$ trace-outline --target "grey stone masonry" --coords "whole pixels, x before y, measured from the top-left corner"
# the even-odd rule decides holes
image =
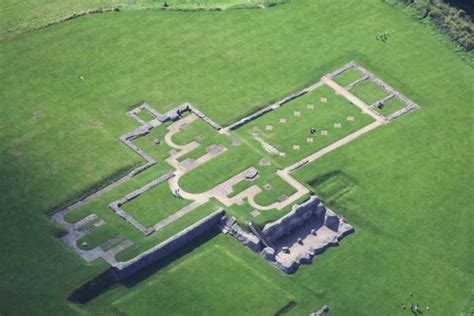
[[[173,172],[170,172],[161,176],[140,188],[130,193],[116,201],[109,204],[109,207],[118,215],[138,230],[145,235],[149,235],[156,230],[152,227],[145,227],[141,224],[129,214],[122,208],[123,205],[154,187],[161,183],[166,181],[175,176]]]
[[[346,87],[346,89],[350,89],[367,80],[370,80],[383,89],[390,95],[372,104],[369,108],[372,112],[379,116],[383,116],[376,111],[376,106],[387,101],[392,98],[396,98],[400,100],[405,106],[404,108],[390,115],[385,117],[385,120],[390,121],[395,119],[409,112],[416,110],[418,107],[418,105],[396,90],[375,75],[353,61],[351,61],[342,67],[333,72],[330,73],[326,76],[333,79],[344,72],[352,68],[353,68],[363,73],[363,77],[353,82]]]
[[[370,77],[370,76],[366,74],[365,73],[362,77],[346,86],[345,89],[349,90],[355,86],[369,79]]]
[[[205,122],[213,128],[218,131],[222,129],[222,127],[207,116],[199,110],[189,103],[185,103],[171,110],[164,114],[159,116],[158,118],[161,122],[165,122],[169,120],[174,121],[178,120],[184,112],[188,111],[194,114]]]
[[[143,111],[146,111],[156,118],[160,117],[161,114],[149,105],[148,104],[144,102],[135,108],[130,111],[127,112],[128,115],[139,122],[142,126],[143,125],[147,123],[141,119],[137,114]]]
[[[308,316],[323,316],[330,312],[330,307],[327,305],[323,305],[320,309],[315,312],[312,313]]]
[[[306,202],[300,205],[294,205],[292,211],[275,222],[266,225],[262,231],[266,238],[274,243],[274,247],[275,253],[268,249],[261,252],[261,256],[285,273],[294,273],[301,264],[307,264],[311,263],[314,257],[321,254],[330,247],[337,246],[342,239],[347,235],[354,232],[354,228],[323,205],[318,197],[313,196]]]
[[[211,214],[159,244],[144,252],[129,261],[116,263],[113,267],[120,279],[125,279],[154,263],[170,255],[178,249],[191,243],[197,238],[207,233],[214,228],[217,228],[225,213],[223,209],[219,209]]]
[[[264,247],[259,239],[259,238],[250,232],[247,232],[243,230],[234,217],[224,217],[221,222],[222,233],[228,234],[236,239],[246,246],[253,250],[253,251],[258,252]]]
[[[253,113],[226,127],[226,129],[230,130],[234,130],[252,121],[265,114],[278,108],[286,103],[307,93],[308,91],[307,87],[306,89],[301,90],[286,97],[281,100],[280,100]]]
[[[354,61],[350,61],[350,62],[341,67],[334,71],[328,74],[327,76],[332,79],[336,77],[346,71],[350,69],[355,67],[357,65]]]
[[[300,162],[296,164],[295,163],[292,167],[291,165],[291,168],[287,171],[292,172],[296,170],[299,169],[309,163],[309,160],[304,160]]]
[[[304,203],[300,205],[294,205],[289,213],[274,222],[267,224],[264,228],[262,232],[264,233],[265,237],[274,242],[282,236],[289,233],[304,222],[315,213],[319,215],[325,214],[325,209],[319,198],[314,196]]]

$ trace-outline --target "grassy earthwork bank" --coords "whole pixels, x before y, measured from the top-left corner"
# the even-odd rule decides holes
[[[0,231],[2,257],[0,267],[0,311],[1,315],[152,314],[159,310],[168,315],[217,313],[222,314],[273,314],[291,301],[297,302],[289,314],[304,315],[326,303],[332,306],[331,315],[407,315],[400,305],[414,303],[430,305],[430,315],[459,315],[471,299],[474,270],[472,204],[472,135],[474,70],[433,35],[431,26],[417,23],[402,12],[379,1],[319,1],[301,0],[263,10],[232,10],[216,12],[181,12],[154,10],[116,12],[86,16],[36,32],[19,35],[0,44],[0,127],[1,160]],[[419,104],[421,109],[380,128],[303,168],[296,176],[309,184],[356,228],[356,233],[289,278],[227,236],[218,236],[141,281],[113,289],[86,305],[73,305],[66,299],[71,290],[108,268],[102,260],[88,264],[54,238],[59,230],[44,212],[59,203],[77,196],[80,192],[124,167],[136,165],[141,160],[117,139],[137,126],[125,113],[141,99],[163,111],[189,101],[223,126],[317,80],[323,75],[353,59]],[[77,210],[76,219],[96,210],[107,223],[134,241],[142,237],[98,200],[96,208]],[[112,201],[169,170],[163,163],[103,198]],[[388,30],[391,36],[385,44],[375,39],[377,35]],[[245,164],[248,158],[242,154],[229,161]]]
[[[193,11],[202,10],[215,10],[247,8],[255,8],[261,6],[269,6],[285,2],[285,0],[207,0],[203,1],[189,0],[134,0],[130,1],[120,0],[83,0],[79,1],[69,0],[54,0],[50,1],[28,0],[22,1],[6,0],[0,3],[0,40],[8,39],[25,32],[29,32],[63,22],[63,21],[89,14],[98,14],[106,12],[118,12],[121,10],[142,10],[151,9],[158,10],[162,9],[171,10]]]

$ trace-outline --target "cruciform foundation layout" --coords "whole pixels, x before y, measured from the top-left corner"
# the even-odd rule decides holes
[[[150,264],[168,255],[212,229],[218,228],[223,232],[232,236],[256,252],[273,265],[286,273],[294,273],[300,264],[306,264],[355,230],[344,219],[325,207],[318,197],[310,195],[310,190],[291,175],[294,171],[372,130],[418,108],[416,104],[355,62],[350,62],[339,69],[322,77],[320,81],[226,127],[222,127],[190,104],[186,103],[164,114],[144,103],[127,113],[139,123],[139,127],[119,138],[146,162],[107,186],[55,213],[52,218],[68,231],[60,240],[88,262],[101,257],[113,267],[121,278],[126,278]],[[118,188],[146,170],[164,162],[171,170],[115,200],[107,202],[108,208],[146,237],[171,227],[175,223],[186,218],[211,200],[217,200],[221,207],[179,229],[171,236],[133,257],[123,261],[115,257],[135,243],[118,235],[91,249],[85,249],[80,241],[107,223],[97,213],[91,213],[74,223],[67,222],[68,214]],[[151,219],[142,217],[140,212],[127,211],[137,201],[157,188],[169,191],[173,199],[179,199],[181,208],[161,216],[152,213]],[[200,169],[212,170],[209,165],[230,156],[240,146],[257,157],[256,163],[243,164],[240,170],[232,171],[222,179],[220,174],[203,177],[201,193],[191,181],[198,178]],[[242,207],[245,204],[253,210],[247,215],[257,219],[262,213],[290,209],[283,217],[260,226],[250,221],[241,221],[228,214],[227,209]],[[137,144],[138,140],[147,137],[161,127],[164,135],[153,139],[155,148],[167,147],[166,155],[160,160],[149,150]],[[212,132],[180,138],[201,120]],[[244,223],[248,226],[248,231],[241,228]]]

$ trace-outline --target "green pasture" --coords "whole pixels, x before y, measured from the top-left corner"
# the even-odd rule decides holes
[[[179,10],[208,10],[238,8],[254,8],[260,5],[265,5],[281,3],[285,0],[180,0],[133,0],[129,1],[123,0],[52,0],[48,1],[32,0],[19,1],[9,0],[5,0],[0,3],[0,40],[10,38],[14,35],[44,27],[75,15],[83,14],[84,12],[98,10],[111,10],[115,8],[130,10],[158,9]]]
[[[235,10],[191,12],[152,10],[130,10],[85,16],[38,31],[18,35],[0,44],[0,172],[2,176],[0,202],[2,256],[0,268],[0,314],[5,315],[80,315],[153,314],[159,311],[169,315],[194,313],[250,314],[254,307],[263,314],[272,314],[292,299],[298,303],[289,315],[307,315],[324,304],[332,305],[331,315],[407,315],[400,305],[412,303],[429,304],[429,315],[459,315],[469,303],[474,275],[472,200],[472,111],[474,70],[446,45],[445,38],[436,34],[430,24],[418,23],[403,11],[377,0],[348,1],[300,0],[262,10]],[[313,83],[353,59],[421,106],[420,109],[371,132],[301,169],[295,177],[311,185],[337,213],[344,213],[357,232],[292,276],[285,276],[228,236],[219,236],[143,280],[112,289],[85,305],[71,304],[67,299],[70,292],[109,267],[102,259],[89,264],[56,240],[63,230],[54,224],[49,215],[55,207],[131,170],[143,161],[117,138],[138,126],[125,113],[142,99],[162,112],[188,101],[223,126]],[[96,234],[121,235],[135,244],[117,257],[124,261],[163,240],[164,236],[154,235],[146,238],[110,210],[106,205],[170,170],[163,162],[67,216],[72,223],[94,212],[107,223]],[[215,158],[215,165],[204,165],[188,178],[182,177],[180,184],[198,193],[249,166],[255,166],[266,153],[246,134],[241,145]],[[16,3],[0,14],[8,19],[31,20],[31,13],[50,11],[51,5],[22,8]],[[389,30],[391,37],[386,43],[375,40],[375,36]],[[286,167],[274,157],[272,168]],[[215,210],[218,204],[204,209],[202,215]],[[197,275],[179,272],[190,271],[189,266],[196,267]],[[259,275],[249,279],[249,269]],[[255,219],[263,222],[267,212]],[[167,150],[155,155],[166,158]],[[69,9],[68,1],[58,7]]]
[[[351,89],[350,92],[359,98],[367,104],[367,105],[371,105],[387,96],[389,94],[385,90],[377,85],[377,84],[370,80],[366,80]]]
[[[164,138],[168,131],[167,128],[170,124],[167,122],[154,128],[146,135],[133,140],[134,144],[143,150],[165,168],[173,169],[165,161],[169,156],[169,151],[173,149],[166,143]],[[158,137],[160,143],[156,145],[155,141]]]
[[[362,77],[363,75],[361,72],[354,68],[350,68],[334,78],[333,80],[340,85],[344,87],[354,82]]]
[[[370,123],[373,119],[360,111],[360,109],[341,96],[336,94],[329,86],[324,85],[311,92],[288,103],[237,130],[237,134],[251,142],[256,146],[260,146],[259,142],[254,138],[253,133],[257,134],[285,155],[272,157],[283,165],[288,166]],[[348,121],[348,116],[353,116],[353,121]],[[340,128],[335,127],[334,123],[340,123]],[[310,132],[311,127],[316,129],[315,133]],[[326,102],[321,101],[321,98],[327,98]],[[287,121],[284,123],[280,122],[281,118]],[[321,134],[327,130],[327,135]]]
[[[404,103],[402,102],[397,98],[391,98],[391,99],[384,103],[383,107],[381,108],[376,108],[375,110],[379,113],[385,116],[388,116],[406,107]]]
[[[210,145],[224,145],[229,148],[230,142],[229,138],[220,134],[214,129],[209,125],[200,119],[196,119],[188,125],[183,128],[177,133],[173,135],[172,140],[175,143],[179,145],[185,145],[194,141],[200,145],[197,148],[179,158],[180,161],[184,161],[188,158],[197,159],[204,155],[208,152],[207,149]]]
[[[141,111],[136,115],[144,121],[147,122],[151,121],[156,118],[149,112],[145,110]]]
[[[134,238],[135,243],[132,247],[128,248],[117,254],[116,259],[120,261],[125,261],[133,258],[144,251],[169,238],[205,217],[222,207],[222,205],[215,200],[211,200],[189,213],[178,219],[146,238]]]
[[[167,181],[156,186],[129,202],[121,207],[139,222],[146,227],[149,227],[164,219],[184,207],[192,203],[192,201],[187,200],[176,197],[171,190]]]
[[[281,273],[229,236],[219,235],[185,256],[180,258],[145,280],[132,287],[122,286],[101,296],[83,308],[86,312],[107,315],[122,314],[126,313],[130,315],[148,315],[156,312],[156,299],[160,300],[160,313],[167,315],[182,315],[186,314],[201,315],[213,314],[272,315],[291,302],[296,303],[290,309],[292,314],[300,314],[319,307],[321,300],[321,294],[310,291],[296,283],[293,278],[282,277]],[[202,304],[207,301],[220,302],[219,304]],[[209,267],[212,267],[212,276],[209,275]],[[246,288],[240,292],[239,288]]]

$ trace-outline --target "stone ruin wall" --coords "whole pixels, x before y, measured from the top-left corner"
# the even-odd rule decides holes
[[[262,251],[263,246],[259,238],[250,232],[247,232],[243,230],[234,217],[229,218],[224,217],[221,223],[223,233],[228,234],[236,239],[249,248],[256,252]]]
[[[264,248],[260,253],[261,256],[283,272],[289,274],[294,273],[301,264],[310,264],[315,256],[322,254],[325,250],[331,247],[337,246],[342,239],[356,230],[350,225],[340,221],[339,217],[333,212],[325,207],[318,197],[314,196],[301,205],[294,205],[292,211],[278,220],[272,223],[266,225],[262,231],[267,239],[274,242],[285,235],[289,234],[293,230],[302,225],[308,219],[313,216],[324,225],[336,233],[335,238],[328,240],[323,244],[312,247],[310,251],[298,255],[294,260],[288,261],[284,261],[276,260],[275,254],[275,249],[268,247]]]
[[[288,96],[283,99],[263,108],[263,109],[257,111],[251,114],[228,126],[227,129],[232,130],[234,130],[256,119],[265,114],[274,110],[296,98],[297,98],[308,92],[308,91],[305,87],[305,89],[299,91]]]
[[[165,257],[170,255],[177,250],[195,241],[195,239],[200,237],[211,231],[213,228],[217,228],[225,213],[223,209],[219,209],[211,214],[159,244],[128,261],[118,263],[113,267],[119,278],[123,280],[131,276]]]
[[[281,237],[289,233],[297,227],[302,225],[307,219],[314,215],[321,217],[322,222],[324,221],[324,217],[326,213],[326,209],[319,198],[313,195],[309,200],[300,205],[296,204],[292,206],[292,211],[287,214],[276,221],[268,224],[264,227],[262,231],[266,238],[268,238],[271,242],[275,242],[277,240]]]
[[[168,172],[149,183],[140,188],[113,202],[109,204],[109,207],[119,216],[145,235],[149,235],[155,231],[153,227],[145,227],[135,219],[122,208],[122,205],[134,199],[156,186],[170,179],[176,175],[172,172]]]
[[[174,121],[178,120],[184,112],[188,111],[192,113],[212,127],[214,129],[218,131],[222,129],[220,125],[211,119],[202,112],[189,103],[185,103],[171,110],[166,113],[159,116],[158,119],[161,122],[165,122],[169,120]]]
[[[418,107],[418,105],[386,83],[381,79],[363,67],[359,65],[353,61],[332,72],[327,75],[330,79],[333,79],[344,72],[352,68],[356,69],[363,74],[362,78],[361,78],[350,84],[346,88],[350,89],[354,87],[363,81],[370,80],[390,94],[383,99],[378,101],[373,104],[369,105],[369,107],[376,115],[383,116],[373,109],[380,103],[383,103],[394,97],[401,101],[405,106],[404,108],[392,114],[385,117],[386,120],[390,121],[395,119],[409,112],[416,110]]]

